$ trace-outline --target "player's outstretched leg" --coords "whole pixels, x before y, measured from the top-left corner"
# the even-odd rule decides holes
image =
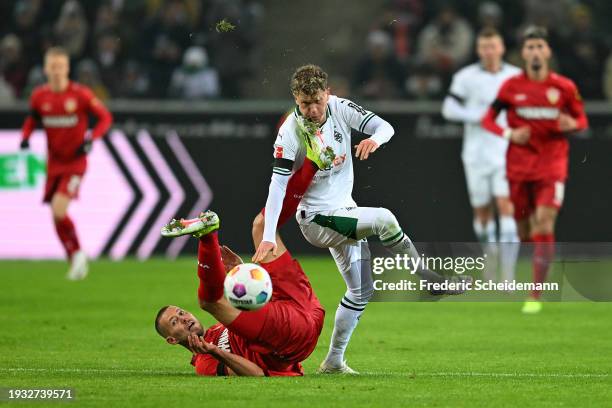
[[[212,211],[203,211],[198,217],[191,219],[173,219],[167,224],[161,228],[161,235],[165,237],[176,237],[184,235],[192,235],[197,238],[199,238],[211,232],[219,229],[220,223],[218,215]]]
[[[411,240],[403,231],[393,213],[385,208],[363,208],[360,215],[357,226],[357,238],[365,236],[374,235],[378,236],[383,246],[394,254],[407,255],[416,263],[420,259],[420,255]],[[436,282],[441,283],[449,279],[421,266],[414,271],[421,277],[429,282]],[[433,295],[458,295],[464,293],[465,289],[455,289],[457,290],[433,291],[429,292]],[[457,275],[450,278],[453,282],[464,282],[468,283],[472,281],[472,277],[465,275]]]
[[[220,221],[216,213],[209,211],[204,211],[197,218],[189,219],[172,220],[160,230],[164,237],[176,237],[184,235],[190,235],[199,238],[198,249],[198,266],[197,270],[199,280],[198,297],[201,308],[208,311],[219,321],[224,324],[231,324],[241,312],[234,308],[223,299],[223,287],[226,274],[226,269],[222,259],[221,250],[218,240],[218,232]]]

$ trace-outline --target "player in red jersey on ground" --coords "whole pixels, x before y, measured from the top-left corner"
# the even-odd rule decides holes
[[[200,281],[198,295],[200,307],[212,314],[220,323],[205,330],[192,314],[176,306],[165,306],[158,313],[155,323],[156,330],[170,344],[181,344],[193,353],[192,362],[198,375],[287,376],[303,375],[301,362],[309,356],[315,347],[323,325],[324,311],[299,263],[291,256],[277,234],[278,249],[274,254],[270,252],[260,265],[269,272],[273,286],[273,296],[269,303],[260,310],[249,312],[242,312],[230,305],[223,295],[223,284],[227,271],[243,261],[228,248],[219,246],[217,232],[219,225],[218,217],[213,212],[205,212],[195,223],[190,220],[172,221],[166,228],[166,232],[176,227],[178,232],[170,235],[175,236],[190,233],[200,237],[198,252],[198,274]],[[297,206],[318,168],[307,158],[304,165],[290,177],[279,221],[279,227],[295,213]],[[263,210],[254,222],[253,235],[255,247],[261,242],[263,230]]]
[[[193,353],[191,363],[198,375],[281,376],[296,376],[303,375],[302,363],[314,350],[324,322],[324,311],[299,263],[293,259],[278,236],[279,247],[276,255],[271,255],[260,265],[269,272],[273,287],[273,293],[271,301],[259,310],[244,312],[233,307],[223,295],[224,280],[227,272],[243,261],[225,246],[221,247],[218,241],[219,218],[214,212],[206,211],[196,220],[174,220],[161,230],[164,236],[176,236],[190,234],[199,237],[198,260],[198,274],[200,281],[198,296],[200,307],[216,318],[219,323],[205,330],[196,317],[178,306],[165,306],[159,311],[155,321],[156,330],[170,345],[180,344]]]
[[[69,57],[66,51],[54,46],[45,53],[44,70],[47,77],[47,84],[35,88],[30,99],[31,113],[26,119],[22,129],[21,149],[29,148],[29,138],[39,122],[44,127],[47,137],[47,178],[43,201],[51,205],[53,218],[57,233],[71,263],[68,278],[73,280],[85,278],[88,271],[87,258],[81,249],[75,227],[67,212],[71,200],[77,197],[80,184],[87,167],[86,155],[91,149],[93,141],[103,136],[112,125],[112,116],[102,103],[97,99],[89,88],[69,80]],[[91,134],[87,135],[89,113],[97,117],[97,122]]]
[[[523,35],[522,56],[526,64],[524,72],[507,80],[500,89],[497,98],[482,120],[483,127],[492,132],[511,141],[507,153],[507,175],[510,186],[510,196],[515,208],[515,215],[521,242],[534,242],[533,272],[534,282],[540,283],[545,280],[551,262],[554,256],[555,224],[558,212],[562,205],[568,169],[569,133],[585,129],[589,126],[581,98],[574,82],[563,76],[551,71],[549,64],[551,53],[545,28],[529,27]],[[540,291],[534,291],[523,307],[524,313],[536,313],[541,310]],[[508,129],[502,129],[494,120],[501,110],[507,111]]]

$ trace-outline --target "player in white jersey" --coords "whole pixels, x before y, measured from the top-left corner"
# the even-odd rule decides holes
[[[404,234],[394,215],[386,208],[358,207],[352,197],[353,180],[351,130],[354,129],[371,136],[361,141],[355,148],[355,157],[364,160],[392,137],[395,131],[388,122],[348,100],[330,95],[327,83],[327,75],[319,66],[307,65],[297,69],[291,80],[291,90],[297,105],[294,113],[289,115],[279,130],[274,152],[275,162],[265,210],[265,222],[263,238],[253,258],[254,262],[258,262],[270,252],[276,250],[275,233],[289,177],[297,169],[301,166],[308,150],[314,149],[321,152],[317,164],[319,168],[301,201],[296,215],[300,228],[307,241],[315,246],[329,249],[347,285],[347,289],[337,309],[329,353],[318,371],[326,373],[356,373],[345,364],[344,353],[351,335],[373,292],[369,249],[366,237],[377,235],[383,244],[394,253],[407,255],[417,260],[419,255],[409,238]],[[445,278],[426,270],[419,270],[418,274],[432,281],[440,281]]]
[[[506,153],[508,146],[508,141],[490,133],[480,125],[480,121],[495,98],[503,82],[510,77],[520,73],[520,68],[506,63],[502,60],[505,49],[503,40],[496,30],[489,28],[484,28],[477,37],[477,51],[480,62],[464,67],[454,75],[448,96],[444,100],[442,114],[448,120],[460,121],[465,124],[462,156],[469,196],[474,215],[473,226],[477,238],[484,245],[490,258],[487,267],[487,278],[495,278],[498,252],[502,274],[501,280],[512,280],[519,248],[516,223],[513,217],[513,207],[509,197],[509,189],[506,174]],[[497,232],[493,209],[494,204],[497,208],[499,219],[499,235]],[[505,117],[500,116],[498,120],[505,126]]]

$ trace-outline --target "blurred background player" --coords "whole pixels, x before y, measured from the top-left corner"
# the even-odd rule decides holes
[[[510,184],[510,196],[514,205],[519,234],[521,242],[534,242],[533,277],[536,283],[544,282],[554,255],[555,225],[558,212],[563,203],[565,183],[567,177],[569,146],[567,133],[587,129],[588,123],[577,87],[572,80],[551,71],[549,64],[552,52],[549,46],[547,31],[541,27],[528,27],[523,34],[522,57],[525,62],[524,72],[507,80],[502,86],[495,101],[490,107],[482,121],[482,127],[511,142],[507,154],[507,174]],[[541,309],[540,292],[534,290],[522,309],[524,313],[538,313]],[[496,124],[496,117],[502,109],[507,112],[508,128]]]
[[[198,276],[200,280],[198,295],[200,306],[221,322],[205,330],[197,319],[190,313],[177,306],[165,306],[159,311],[155,321],[156,330],[171,345],[179,344],[193,352],[192,362],[198,375],[281,376],[303,376],[302,362],[311,354],[317,343],[324,321],[324,311],[299,263],[293,259],[278,235],[276,239],[278,246],[277,254],[269,256],[261,266],[268,271],[273,284],[273,293],[271,301],[259,310],[243,312],[233,307],[223,295],[224,282],[227,272],[243,261],[227,247],[220,247],[218,240],[219,218],[214,212],[208,211],[193,220],[173,221],[164,229],[172,235],[161,233],[166,236],[176,236],[191,234],[199,238],[198,257]]]
[[[479,62],[467,66],[455,73],[448,95],[443,102],[442,113],[445,119],[464,122],[464,135],[462,157],[470,201],[474,213],[473,226],[477,238],[483,245],[488,256],[485,279],[496,279],[497,256],[499,252],[501,271],[501,280],[513,280],[519,247],[516,223],[513,217],[513,207],[509,197],[509,189],[506,174],[506,153],[509,141],[500,138],[492,137],[489,131],[482,128],[480,121],[495,98],[502,83],[510,77],[520,73],[520,69],[503,61],[505,49],[503,40],[498,31],[491,27],[486,27],[477,36],[476,45]],[[506,125],[505,114],[498,117],[498,123],[502,126]],[[494,206],[499,216],[499,232],[497,229],[494,214]]]
[[[74,223],[67,213],[70,202],[78,196],[79,187],[87,167],[86,155],[91,150],[92,141],[103,136],[112,125],[112,115],[94,95],[90,89],[69,79],[69,56],[66,50],[54,46],[45,53],[44,62],[44,71],[47,78],[47,83],[38,87],[34,90],[30,99],[30,114],[26,119],[22,129],[21,149],[29,149],[29,138],[38,123],[42,124],[47,136],[47,176],[43,201],[51,205],[53,219],[58,236],[71,263],[67,278],[73,280],[83,279],[88,274],[88,265],[86,255],[81,249]],[[90,113],[97,117],[97,122],[90,134],[86,136]]]

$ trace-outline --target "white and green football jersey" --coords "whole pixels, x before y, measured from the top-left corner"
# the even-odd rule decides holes
[[[319,128],[316,139],[322,148],[332,147],[335,157],[331,167],[317,172],[310,186],[302,199],[298,209],[310,211],[321,211],[344,207],[357,206],[352,197],[353,181],[354,181],[352,159],[351,128],[363,132],[376,115],[355,104],[349,100],[330,95],[328,104],[326,121]],[[301,167],[306,155],[306,147],[298,135],[298,121],[301,115],[297,106],[293,113],[289,115],[280,128],[274,147],[274,156],[277,162],[284,160],[293,161],[293,172]],[[283,175],[289,175],[291,171],[276,165],[272,172]],[[380,145],[386,142],[388,137],[378,141],[374,135],[374,139]]]

